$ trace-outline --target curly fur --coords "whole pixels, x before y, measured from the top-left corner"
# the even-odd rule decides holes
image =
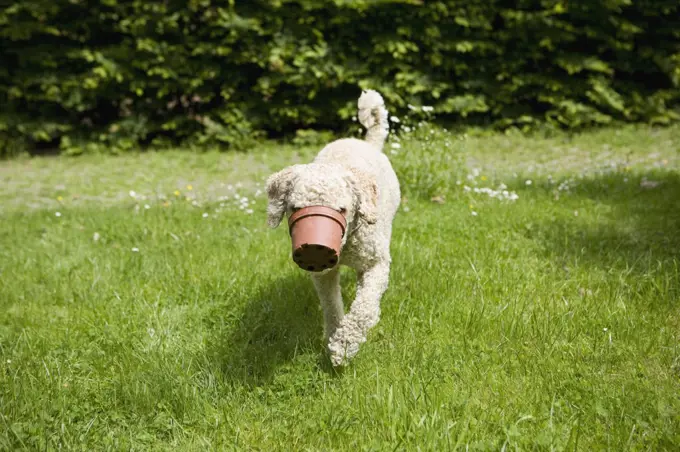
[[[393,219],[401,201],[399,182],[389,160],[382,150],[389,131],[388,116],[382,96],[376,91],[368,90],[363,92],[358,101],[358,119],[367,131],[364,140],[350,138],[340,139],[326,145],[311,163],[290,166],[270,176],[267,182],[269,227],[276,228],[285,215],[307,206],[327,206],[342,212],[347,219],[347,229],[342,241],[339,265],[324,272],[310,274],[323,309],[325,337],[333,366],[346,365],[356,354],[371,328],[378,323],[380,315],[380,301],[388,285],[391,261],[390,246]],[[345,315],[340,288],[340,264],[354,268],[358,275],[357,293],[349,311]]]

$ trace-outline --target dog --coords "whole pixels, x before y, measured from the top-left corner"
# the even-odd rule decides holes
[[[328,144],[319,152],[311,163],[292,165],[271,175],[266,181],[268,225],[272,228],[277,228],[285,215],[290,216],[299,209],[311,206],[322,206],[334,209],[346,218],[346,227],[343,235],[338,265],[321,272],[309,273],[323,309],[325,340],[333,366],[346,366],[357,353],[361,344],[365,342],[368,332],[379,322],[381,298],[388,287],[391,262],[390,246],[393,220],[401,202],[400,184],[392,165],[383,150],[389,131],[388,113],[382,96],[375,90],[364,90],[358,100],[358,120],[366,130],[365,139],[347,138],[339,139]],[[352,268],[357,272],[357,291],[348,313],[345,315],[340,286],[340,264]]]

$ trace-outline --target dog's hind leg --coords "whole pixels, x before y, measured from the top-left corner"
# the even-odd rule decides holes
[[[320,300],[324,316],[324,330],[326,344],[339,325],[344,315],[344,310],[341,292],[340,281],[340,272],[338,267],[326,272],[312,275],[312,279],[318,296]]]

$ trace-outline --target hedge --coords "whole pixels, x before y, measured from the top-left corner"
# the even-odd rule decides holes
[[[666,124],[680,119],[680,3],[676,0],[522,0],[511,2],[500,0],[431,1],[411,0],[274,0],[268,1],[156,0],[38,0],[18,1],[0,10],[0,156],[23,150],[58,146],[64,153],[117,152],[148,146],[220,146],[244,149],[261,136],[280,136],[301,129],[335,129],[353,115],[360,88],[379,88],[395,114],[414,106],[432,105],[440,119],[502,128],[547,123],[572,130],[620,121]]]

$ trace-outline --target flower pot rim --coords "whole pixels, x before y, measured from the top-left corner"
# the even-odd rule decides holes
[[[293,213],[288,220],[289,228],[292,228],[296,221],[309,216],[322,216],[333,219],[335,221],[342,227],[342,235],[344,235],[346,227],[346,219],[341,213],[329,207],[323,206],[309,206],[300,209]]]

